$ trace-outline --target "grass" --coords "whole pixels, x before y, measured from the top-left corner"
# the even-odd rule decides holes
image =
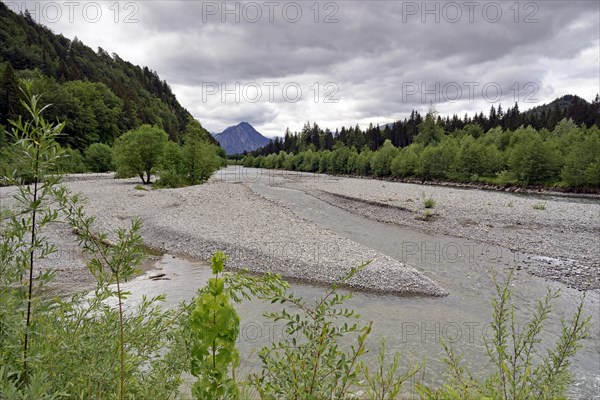
[[[535,210],[545,210],[546,208],[544,204],[535,204],[531,207]]]
[[[421,197],[423,201],[423,204],[426,209],[430,209],[435,207],[436,203],[432,196],[430,196],[426,197],[426,195],[424,191],[422,192],[421,193]]]
[[[427,197],[429,198],[424,199],[423,203],[425,208],[428,209],[434,208],[436,204],[436,201],[431,197]]]
[[[149,190],[147,188],[139,184],[138,183],[135,187],[135,190],[145,191]]]

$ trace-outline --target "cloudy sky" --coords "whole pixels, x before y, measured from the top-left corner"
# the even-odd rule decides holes
[[[266,136],[282,135],[287,127],[297,132],[307,120],[316,122],[323,128],[384,123],[407,117],[412,109],[426,111],[432,102],[441,115],[488,112],[492,104],[502,104],[504,109],[518,101],[521,110],[547,102],[565,94],[576,94],[591,101],[600,90],[600,3],[596,1],[368,1],[203,1],[86,1],[28,2],[3,0],[13,11],[28,8],[35,19],[69,38],[77,37],[93,49],[100,47],[133,63],[150,67],[169,83],[181,103],[211,132],[219,132],[228,126],[247,120]]]

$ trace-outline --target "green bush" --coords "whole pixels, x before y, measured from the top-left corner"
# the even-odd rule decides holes
[[[512,272],[504,284],[500,284],[494,275],[496,294],[492,301],[493,315],[489,337],[483,338],[488,357],[495,370],[493,374],[482,381],[475,379],[472,373],[462,363],[462,358],[442,342],[447,355],[446,362],[450,379],[442,387],[434,388],[418,385],[419,394],[424,399],[557,399],[566,398],[566,390],[572,378],[568,370],[571,358],[581,347],[581,341],[588,336],[590,328],[590,318],[583,315],[584,294],[577,310],[570,323],[562,321],[562,331],[553,349],[547,351],[546,355],[540,355],[538,347],[544,323],[552,313],[552,301],[559,296],[559,291],[548,290],[547,296],[537,302],[537,306],[528,323],[522,327],[517,326],[514,316],[515,305],[511,304],[512,293],[511,288]]]
[[[559,176],[562,165],[562,158],[560,153],[552,142],[543,140],[540,134],[531,128],[527,128],[526,130],[520,129],[515,143],[509,151],[509,165],[512,171],[520,182],[527,184],[541,184],[555,181]]]
[[[255,158],[254,162],[253,167],[258,168],[264,168],[264,156],[259,156]]]
[[[116,398],[169,398],[177,394],[181,383],[181,375],[187,369],[186,348],[180,321],[185,310],[162,311],[158,305],[162,297],[142,301],[138,308],[125,313],[123,307],[126,295],[119,284],[130,278],[143,256],[138,222],[134,221],[130,229],[115,232],[115,243],[108,241],[107,235],[93,231],[93,219],[85,216],[80,198],[69,193],[66,188],[59,186],[60,177],[47,175],[66,152],[55,141],[64,126],[45,122],[38,96],[31,95],[28,83],[25,90],[32,123],[15,122],[14,134],[15,150],[19,150],[29,162],[33,180],[32,185],[17,192],[18,202],[3,220],[0,236],[0,328],[0,397],[9,399]],[[44,287],[54,277],[51,271],[39,273],[38,261],[58,251],[57,247],[46,239],[44,234],[49,225],[66,222],[77,234],[90,272],[97,280],[96,288],[89,297],[81,294],[60,298],[47,295]],[[19,185],[23,183],[8,176],[9,184]],[[111,307],[110,300],[118,305]]]
[[[218,156],[218,147],[214,145],[198,141],[186,141],[183,147],[183,165],[186,183],[192,186],[207,181],[213,173],[221,167],[225,166],[225,160]]]
[[[496,182],[501,185],[513,185],[518,183],[518,181],[514,174],[511,172],[506,170],[502,170],[496,174]]]
[[[334,146],[334,150],[332,151],[330,160],[329,161],[329,165],[328,172],[342,174],[348,173],[348,161],[352,153],[348,147],[342,145],[340,146]]]
[[[600,132],[596,129],[590,129],[586,134],[578,135],[574,138],[574,142],[565,158],[565,163],[561,175],[564,182],[573,187],[600,187]]]
[[[398,149],[392,144],[390,140],[386,140],[381,148],[374,152],[371,161],[371,169],[374,175],[379,176],[387,176],[391,175],[391,163],[398,153]]]
[[[74,173],[84,173],[87,169],[84,158],[78,150],[70,148],[66,148],[61,156],[56,161],[53,168],[51,169],[53,173],[54,172],[63,174]]]
[[[169,187],[174,188],[189,185],[195,185],[200,184],[209,179],[212,174],[221,167],[227,165],[227,159],[222,157],[223,153],[221,148],[206,141],[200,128],[193,127],[189,129],[184,137],[184,146],[179,146],[176,142],[168,141],[165,143],[157,165],[157,171],[160,178],[156,183],[156,187]]]
[[[444,157],[443,147],[439,145],[432,145],[427,147],[420,153],[420,165],[417,171],[419,176],[425,179],[438,178],[442,178],[446,176],[450,170],[452,163],[452,159]]]
[[[363,148],[356,158],[354,172],[361,175],[370,175],[372,172],[371,165],[371,161],[373,154],[371,150],[367,148]]]
[[[471,135],[467,135],[461,138],[455,167],[459,176],[465,177],[467,178],[474,174],[482,174],[485,170],[486,156],[487,158],[486,148],[472,137]]]
[[[85,162],[88,170],[93,172],[100,173],[111,171],[113,168],[113,151],[111,147],[103,143],[94,143],[88,147],[85,151]]]
[[[372,323],[364,324],[359,321],[359,317],[353,310],[344,308],[344,303],[352,297],[352,293],[340,293],[338,287],[367,265],[363,265],[350,270],[345,276],[341,277],[324,296],[316,300],[311,304],[302,298],[290,293],[276,293],[271,297],[271,302],[287,305],[290,309],[264,314],[272,320],[286,323],[286,331],[281,341],[262,348],[259,353],[262,364],[262,371],[250,376],[250,383],[262,399],[340,399],[353,398],[360,387],[366,387],[365,394],[371,398],[382,395],[388,390],[392,393],[398,393],[403,383],[419,371],[419,367],[410,368],[404,373],[397,373],[399,358],[398,354],[394,355],[394,363],[387,365],[385,360],[385,342],[381,346],[379,363],[373,375],[361,360],[367,351],[367,340],[372,328]],[[351,340],[352,345],[342,345],[345,340]]]
[[[3,177],[12,177],[13,182],[19,181],[25,184],[33,183],[33,173],[30,162],[24,157],[22,152],[15,146],[9,145],[0,151],[0,175]],[[1,180],[0,185],[8,185],[8,182],[4,179]]]
[[[166,187],[175,188],[185,186],[184,164],[183,159],[182,149],[176,142],[168,141],[164,146],[163,151],[157,166],[157,171],[159,178],[155,183],[155,187]]]
[[[331,160],[332,156],[331,155],[331,151],[327,150],[326,150],[322,152],[319,164],[319,172],[323,173],[330,172]]]
[[[319,164],[320,160],[319,153],[314,152],[311,148],[304,153],[302,163],[298,166],[299,170],[307,172],[317,172],[319,168]]]

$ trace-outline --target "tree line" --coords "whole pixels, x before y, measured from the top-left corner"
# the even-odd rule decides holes
[[[340,131],[333,135],[328,131],[322,132],[315,123],[312,127],[307,124],[301,134],[287,135],[282,141],[272,141],[270,145],[273,149],[278,142],[282,149],[268,153],[268,146],[244,157],[243,165],[247,167],[278,168],[298,171],[366,175],[386,177],[478,182],[502,185],[541,185],[554,187],[587,188],[600,188],[600,128],[594,123],[587,127],[585,123],[579,125],[570,118],[564,118],[555,124],[552,130],[545,127],[538,129],[530,125],[507,129],[497,126],[486,131],[477,123],[471,121],[459,129],[448,132],[442,119],[431,112],[422,119],[415,113],[404,127],[414,127],[414,136],[409,143],[399,143],[388,136],[391,129],[371,128],[364,132],[358,128]],[[381,146],[376,145],[381,140]]]
[[[571,119],[575,124],[587,127],[600,126],[600,98],[598,94],[592,104],[575,95],[566,95],[550,103],[536,107],[523,113],[519,109],[518,103],[504,111],[501,105],[492,106],[487,116],[481,112],[471,117],[466,114],[461,118],[457,115],[442,117],[434,113],[435,123],[447,134],[466,129],[476,138],[493,128],[514,131],[522,126],[530,126],[539,131],[545,128],[551,132],[562,119]],[[289,127],[282,138],[277,137],[267,145],[252,152],[252,156],[267,155],[284,151],[291,154],[306,150],[312,145],[313,150],[331,150],[336,143],[357,149],[361,149],[365,146],[374,151],[380,148],[387,139],[396,147],[405,147],[414,142],[424,118],[419,112],[413,110],[409,117],[384,126],[370,124],[367,129],[362,129],[358,126],[338,129],[333,132],[328,129],[323,130],[315,123],[307,122],[300,132],[291,133]]]

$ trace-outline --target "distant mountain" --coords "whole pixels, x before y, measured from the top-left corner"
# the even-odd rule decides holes
[[[214,135],[215,138],[228,155],[238,154],[253,151],[268,144],[271,141],[255,130],[253,126],[247,122],[242,122],[236,126],[229,127],[219,134]]]
[[[584,99],[576,95],[569,94],[555,99],[555,100],[550,103],[534,107],[524,112],[527,115],[534,115],[539,117],[544,116],[549,116],[553,112],[558,112],[568,114],[568,117],[578,120],[585,119],[585,115],[593,111],[594,103],[597,109],[599,98],[596,98],[595,102],[591,103]]]

